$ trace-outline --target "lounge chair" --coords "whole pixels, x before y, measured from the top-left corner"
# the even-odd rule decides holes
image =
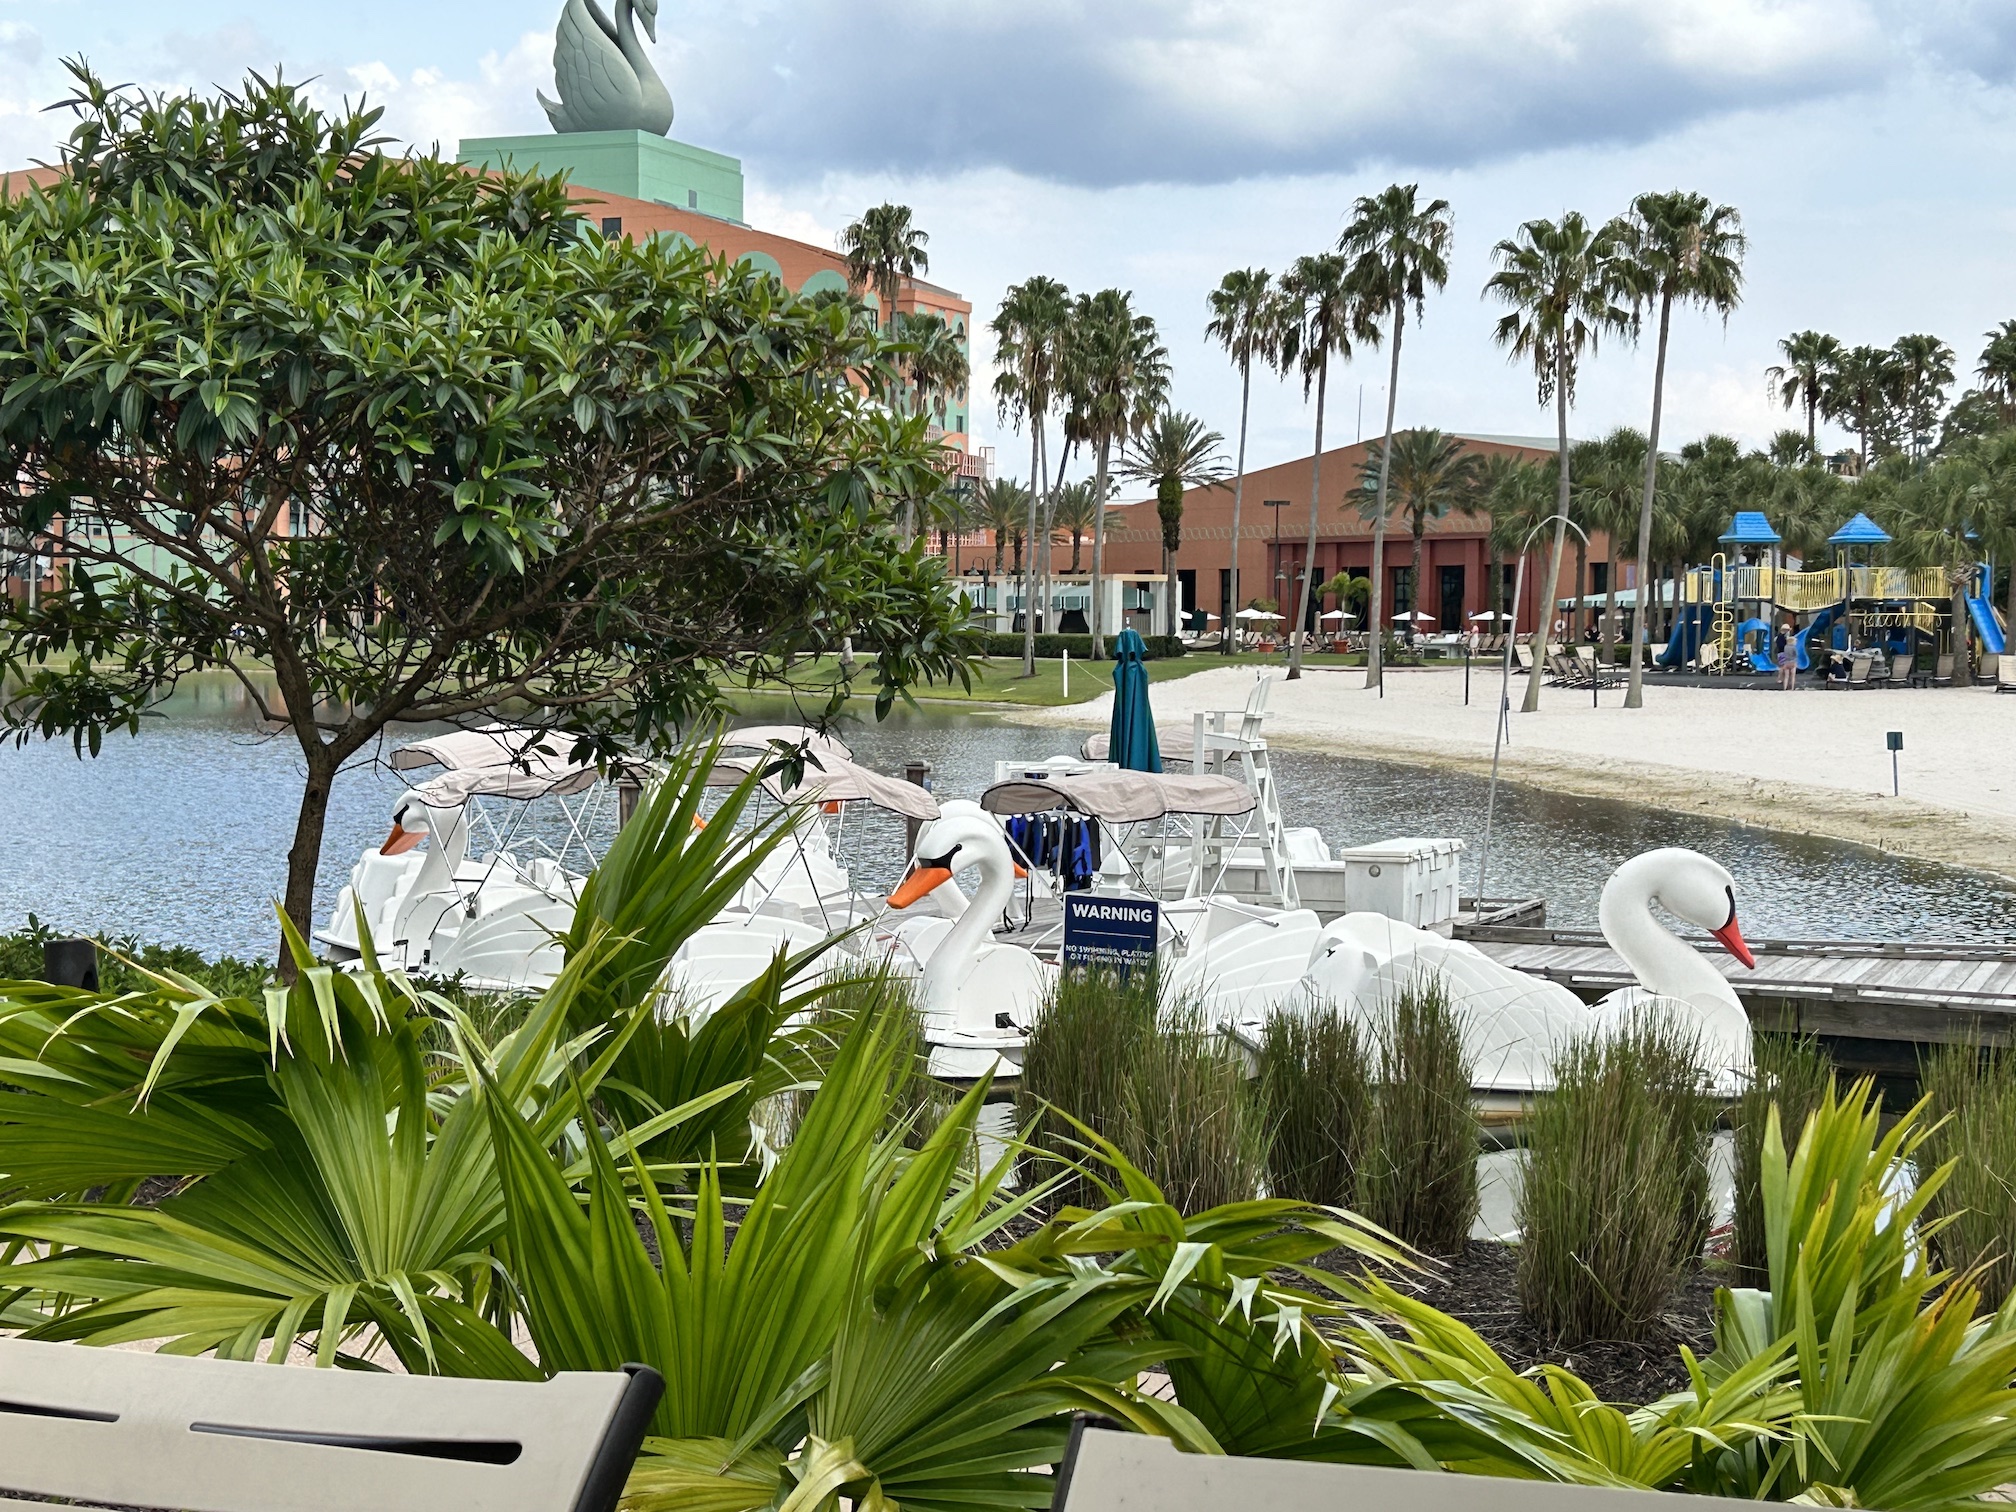
[[[1711,640],[1704,640],[1697,651],[1695,661],[1697,670],[1702,673],[1711,673],[1722,663],[1722,654],[1719,644]]]
[[[1516,669],[1524,673],[1531,674],[1535,669],[1535,657],[1530,641],[1520,640],[1514,643],[1514,652]]]
[[[1954,660],[1953,653],[1940,653],[1936,659],[1932,685],[1938,687],[1951,685],[1953,676]]]
[[[1053,1506],[1057,1512],[1131,1512],[1148,1507],[1160,1512],[1231,1512],[1235,1509],[1264,1508],[1269,1512],[1334,1512],[1338,1509],[1378,1506],[1388,1512],[1470,1512],[1485,1506],[1496,1512],[1643,1512],[1648,1492],[1505,1478],[1488,1480],[1413,1470],[1271,1458],[1184,1454],[1168,1438],[1083,1426],[1075,1427],[1058,1475]],[[1721,1500],[1663,1491],[1655,1504],[1665,1512],[1727,1512]]]
[[[1907,652],[1892,657],[1883,685],[1887,687],[1910,686],[1915,660],[1915,653]]]
[[[11,1339],[0,1340],[0,1483],[19,1494],[100,1504],[203,1508],[213,1512],[355,1512],[399,1512],[476,1507],[502,1512],[613,1512],[664,1387],[658,1373],[638,1365],[608,1373],[564,1373],[541,1383],[375,1374],[226,1361]],[[0,1508],[30,1508],[33,1504],[0,1495]]]
[[[2016,692],[2016,654],[2004,654],[1999,657],[1997,665],[1996,693]]]
[[[1587,676],[1576,661],[1562,654],[1553,654],[1547,660],[1550,686],[1587,687],[1588,682]]]
[[[1874,661],[1874,652],[1855,652],[1850,657],[1848,675],[1844,685],[1850,689],[1868,689],[1871,685],[1870,676]]]
[[[1625,680],[1625,675],[1620,669],[1598,663],[1596,648],[1585,645],[1576,648],[1576,659],[1585,677],[1602,687],[1615,686]]]

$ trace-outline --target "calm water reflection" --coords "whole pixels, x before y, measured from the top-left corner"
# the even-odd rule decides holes
[[[67,928],[194,944],[206,951],[266,955],[272,948],[269,901],[282,887],[301,772],[291,741],[262,736],[235,685],[196,682],[137,738],[114,737],[96,760],[75,758],[66,744],[0,748],[0,831],[13,864],[0,869],[0,927],[15,927],[31,912]],[[1756,936],[2016,939],[2016,889],[1976,874],[1670,812],[1501,788],[1493,847],[1492,892],[1545,895],[1556,923],[1593,923],[1601,883],[1619,861],[1647,847],[1683,843],[1719,858],[1738,879],[1746,932]],[[1468,776],[1284,750],[1276,760],[1290,822],[1318,825],[1333,846],[1407,834],[1461,836],[1471,845],[1464,879],[1473,879],[1486,785]],[[893,774],[907,758],[929,760],[941,795],[977,795],[998,759],[1035,760],[1076,746],[1077,733],[1016,725],[990,716],[900,711],[884,724],[854,722],[844,734],[864,763]],[[376,764],[363,764],[340,779],[329,819],[318,907],[325,910],[360,851],[383,838],[399,778]],[[849,816],[843,848],[862,885],[892,885],[900,865],[901,825],[883,815]],[[778,706],[751,711],[760,718],[786,717]]]

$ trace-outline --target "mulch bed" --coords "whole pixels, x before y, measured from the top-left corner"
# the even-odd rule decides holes
[[[1489,1241],[1471,1241],[1463,1252],[1445,1259],[1427,1274],[1390,1278],[1396,1288],[1414,1294],[1473,1329],[1517,1370],[1550,1363],[1574,1372],[1603,1400],[1622,1405],[1641,1405],[1690,1384],[1679,1351],[1684,1344],[1701,1357],[1712,1349],[1714,1293],[1727,1279],[1720,1268],[1692,1270],[1669,1302],[1656,1336],[1645,1341],[1591,1341],[1564,1348],[1521,1319],[1516,1289],[1517,1247]],[[1360,1268],[1354,1257],[1340,1252],[1318,1263],[1341,1272],[1354,1273]]]

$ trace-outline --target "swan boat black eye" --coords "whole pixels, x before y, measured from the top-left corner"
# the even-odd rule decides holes
[[[956,856],[963,846],[956,842],[942,857],[918,857],[918,867],[951,870]]]
[[[1728,914],[1723,927],[1727,928],[1730,923],[1734,922],[1737,916],[1737,907],[1732,885],[1725,887],[1725,894],[1728,900],[1729,907]]]

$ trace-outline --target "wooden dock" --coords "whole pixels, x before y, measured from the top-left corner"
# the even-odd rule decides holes
[[[1837,1046],[1837,1058],[1875,1070],[1901,1070],[1915,1062],[1915,1047],[1945,1042],[2016,1043],[2016,945],[1790,940],[1752,941],[1756,967],[1749,971],[1706,935],[1690,942],[1729,980],[1759,1029],[1814,1034]],[[1459,923],[1454,932],[1505,965],[1560,983],[1589,1000],[1633,983],[1632,974],[1596,931]]]

